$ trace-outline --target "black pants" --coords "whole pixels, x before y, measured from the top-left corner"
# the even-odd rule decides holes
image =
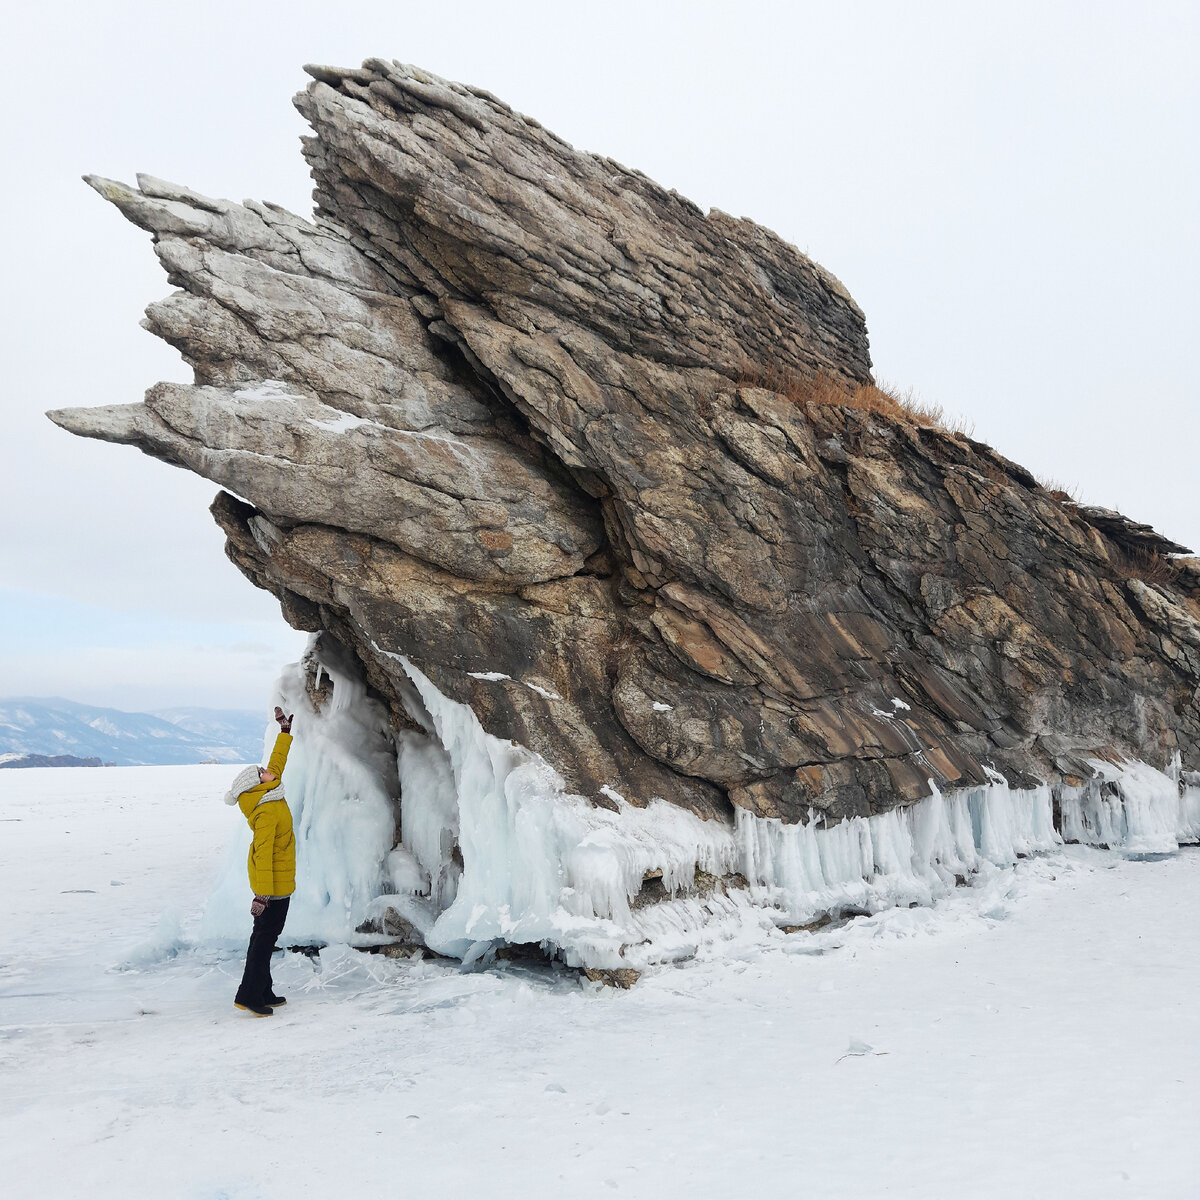
[[[273,993],[270,962],[276,939],[284,927],[291,897],[270,900],[264,912],[255,918],[247,952],[243,977],[235,998],[235,1003],[256,1007],[264,1006],[266,1001]]]

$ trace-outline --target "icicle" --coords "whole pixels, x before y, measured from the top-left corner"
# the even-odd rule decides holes
[[[1127,761],[1117,764],[1092,759],[1093,777],[1080,785],[1060,788],[1061,833],[1066,841],[1119,849],[1130,854],[1158,854],[1174,852],[1180,843],[1200,839],[1200,790],[1188,784],[1177,757],[1165,773],[1139,761]]]
[[[980,861],[1007,866],[1023,855],[1053,849],[1059,842],[1052,825],[1049,788],[1015,791],[1002,781],[945,797],[933,784],[931,796],[913,805],[873,817],[849,819],[826,831],[815,823],[790,825],[739,811],[736,830],[742,851],[742,871],[751,882],[756,900],[780,908],[789,921],[807,921],[822,913],[873,912],[898,904],[928,903],[947,892],[961,876],[979,869]]]

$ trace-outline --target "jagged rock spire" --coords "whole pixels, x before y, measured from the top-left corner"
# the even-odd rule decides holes
[[[697,207],[610,160],[578,152],[491,96],[407,66],[371,59],[360,70],[308,67],[313,82],[295,101],[315,130],[304,146],[317,186],[315,223],[263,204],[232,205],[141,175],[136,188],[91,177],[90,184],[147,231],[177,292],[147,309],[147,327],[178,348],[195,371],[195,385],[156,384],[141,404],[51,414],[73,433],[127,443],[206,476],[227,490],[214,507],[235,562],[252,581],[276,594],[294,625],[334,633],[402,720],[412,695],[396,656],[405,655],[448,696],[471,705],[487,731],[532,747],[599,804],[614,788],[637,804],[659,796],[711,816],[732,803],[764,816],[859,815],[1002,773],[1015,783],[1082,772],[1088,755],[1126,755],[1200,765],[1200,620],[1194,567],[1169,557],[1183,549],[1118,516],[1061,502],[988,446],[886,411],[820,402],[871,381],[864,317],[836,278],[758,225]]]

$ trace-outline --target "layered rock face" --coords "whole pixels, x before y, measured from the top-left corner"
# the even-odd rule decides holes
[[[847,405],[798,403],[763,380],[870,382],[864,316],[834,277],[760,226],[697,207],[613,161],[578,152],[488,94],[393,63],[370,59],[360,70],[308,69],[314,81],[295,100],[315,132],[304,144],[316,183],[314,223],[267,204],[221,202],[143,175],[136,188],[92,177],[92,186],[148,232],[175,292],[147,309],[147,327],[176,347],[195,371],[195,385],[157,384],[140,404],[52,413],[71,432],[127,444],[203,475],[224,488],[213,507],[234,562],[253,583],[274,593],[296,628],[326,631],[352,653],[399,728],[423,723],[404,658],[448,697],[470,707],[486,731],[540,753],[576,792],[602,805],[662,798],[705,817],[728,818],[736,808],[789,822],[862,816],[1004,776],[1013,787],[1086,778],[1095,757],[1200,766],[1200,571],[1152,529],[1053,497],[1027,472],[973,439]]]

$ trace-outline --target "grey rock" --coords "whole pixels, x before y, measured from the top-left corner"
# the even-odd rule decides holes
[[[1111,541],[1126,549],[1150,555],[1189,555],[1193,551],[1164,537],[1147,524],[1135,522],[1116,511],[1096,506],[1073,505],[1075,512],[1084,520],[1107,535]]]
[[[348,649],[402,727],[412,693],[392,654],[406,655],[450,698],[470,705],[487,731],[539,751],[576,790],[606,805],[606,784],[639,805],[659,796],[709,817],[729,817],[731,804],[784,820],[871,814],[1000,772],[1015,784],[1060,777],[1097,752],[1200,767],[1200,570],[1169,540],[1118,515],[1059,502],[1026,471],[978,441],[856,406],[797,402],[787,381],[831,380],[850,388],[871,381],[864,316],[835,277],[760,226],[697,207],[615,162],[579,152],[486,93],[376,58],[359,69],[307,68],[314,81],[295,100],[315,132],[303,145],[317,185],[312,223],[267,204],[230,204],[142,175],[136,188],[90,177],[92,187],[148,232],[176,293],[148,308],[146,326],[178,348],[195,373],[195,385],[157,384],[140,404],[50,414],[71,432],[129,444],[210,478],[225,490],[212,507],[235,563],[299,628],[325,631]]]

